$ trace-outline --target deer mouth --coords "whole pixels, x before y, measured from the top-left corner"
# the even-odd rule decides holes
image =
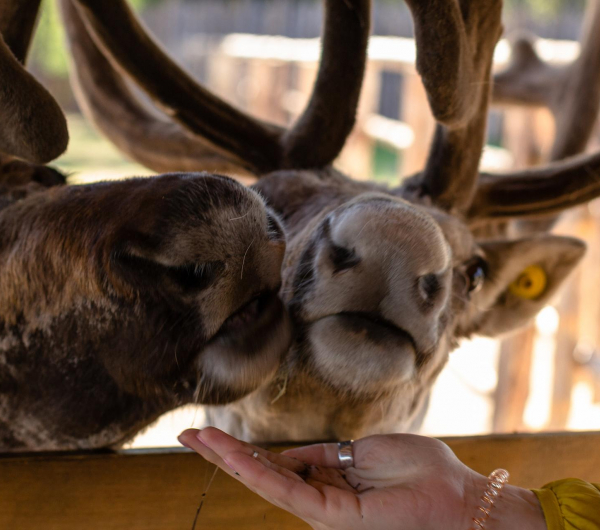
[[[315,373],[329,385],[343,392],[350,392],[356,396],[379,395],[383,391],[396,389],[398,385],[412,381],[417,374],[419,356],[415,341],[410,333],[375,313],[351,312],[342,312],[320,318],[310,324],[307,339],[310,346],[310,364]]]
[[[364,332],[366,340],[377,343],[394,341],[393,342],[409,343],[416,352],[417,346],[415,341],[410,333],[376,313],[364,312],[344,312],[334,315],[341,321],[342,325],[354,333]]]
[[[223,323],[214,338],[231,334],[244,333],[261,324],[265,320],[271,321],[275,316],[275,308],[281,304],[277,296],[276,292],[264,292],[257,295],[229,316]]]
[[[239,308],[225,320],[215,335],[209,340],[208,345],[213,345],[231,350],[237,349],[240,355],[253,356],[255,352],[268,348],[274,333],[282,328],[291,328],[288,315],[284,305],[278,296],[277,291],[264,291],[258,294]]]
[[[274,291],[260,293],[242,306],[227,318],[217,333],[207,344],[198,361],[198,369],[203,374],[202,379],[209,382],[210,394],[203,402],[207,404],[222,404],[239,399],[273,377],[280,365],[283,355],[289,347],[292,337],[290,320],[285,307]]]

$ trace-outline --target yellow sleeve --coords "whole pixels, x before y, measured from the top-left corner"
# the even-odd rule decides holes
[[[545,485],[541,490],[533,490],[540,502],[545,518],[548,530],[600,530],[600,485],[590,483],[577,479],[565,479]]]

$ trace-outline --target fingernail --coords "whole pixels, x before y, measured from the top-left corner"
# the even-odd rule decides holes
[[[181,436],[177,436],[179,437],[177,438],[180,444],[189,449],[192,449],[192,447],[181,439]]]
[[[196,435],[196,437],[200,443],[202,443],[204,446],[209,447],[206,442],[202,439],[201,434],[202,436],[202,431],[199,431]]]

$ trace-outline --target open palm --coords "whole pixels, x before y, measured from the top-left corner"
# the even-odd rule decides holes
[[[443,528],[448,530],[469,528],[473,507],[468,499],[476,498],[486,479],[463,465],[446,445],[436,439],[404,434],[368,437],[354,442],[355,467],[340,470],[336,444],[319,444],[295,449],[278,454],[241,442],[214,428],[208,428],[201,431],[190,429],[181,434],[180,441],[197,452],[270,502],[300,517],[316,529],[352,529],[387,530],[395,528],[422,530]]]

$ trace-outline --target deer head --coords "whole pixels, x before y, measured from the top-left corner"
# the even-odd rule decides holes
[[[223,403],[240,398],[273,376],[290,338],[286,314],[277,296],[280,280],[279,272],[285,246],[278,220],[265,210],[261,198],[227,177],[175,174],[153,178],[75,187],[58,187],[34,194],[0,211],[0,293],[0,365],[0,446],[8,448],[48,449],[103,446],[122,442],[163,413],[184,403]]]
[[[259,196],[228,178],[210,175],[172,174],[155,178],[73,187],[57,187],[33,194],[0,211],[0,309],[0,444],[1,448],[52,449],[95,447],[121,443],[163,413],[185,403],[225,403],[245,395],[273,376],[290,339],[288,320],[277,294],[280,283],[280,267],[285,246],[278,220],[266,210]]]
[[[0,170],[0,450],[41,450],[100,447],[120,444],[167,411],[186,403],[225,403],[245,395],[273,377],[291,340],[289,319],[278,294],[285,243],[281,224],[257,193],[226,177],[209,174],[169,174],[154,178],[68,187],[62,174],[35,164],[61,151],[62,137],[46,137],[41,128],[61,130],[62,121],[53,123],[54,100],[34,82],[0,39],[0,72],[8,65],[16,72],[11,82],[26,81],[17,99],[18,87],[2,85],[0,112],[12,118],[3,124],[0,146],[5,161]],[[52,111],[31,121],[32,134],[21,121],[35,105],[43,115],[46,102]],[[37,156],[40,137],[49,148],[44,156]],[[29,162],[6,158],[5,153],[28,158]],[[22,127],[10,130],[11,123],[20,123]],[[17,151],[5,138],[13,138]]]
[[[157,47],[122,0],[62,0],[76,68],[75,81],[85,111],[120,148],[152,168],[176,167],[180,160],[158,144],[180,138],[186,164],[199,168],[234,164],[261,178],[255,187],[280,216],[288,235],[281,293],[295,321],[295,338],[276,381],[240,402],[213,413],[213,421],[239,436],[260,440],[358,437],[368,433],[409,427],[421,409],[432,384],[459,339],[476,334],[495,336],[523,325],[543,307],[585,252],[582,241],[542,233],[522,240],[488,240],[475,237],[485,228],[507,220],[555,214],[600,195],[600,155],[573,159],[522,172],[489,175],[478,172],[490,99],[492,54],[501,33],[501,1],[432,0],[408,2],[414,18],[418,66],[438,125],[425,169],[394,190],[351,180],[330,167],[352,127],[363,75],[368,38],[370,4],[369,0],[326,0],[322,60],[309,105],[291,129],[284,130],[244,115],[195,83]],[[121,75],[136,83],[171,120],[159,118],[135,98]],[[142,139],[129,117],[141,120],[152,133]]]

